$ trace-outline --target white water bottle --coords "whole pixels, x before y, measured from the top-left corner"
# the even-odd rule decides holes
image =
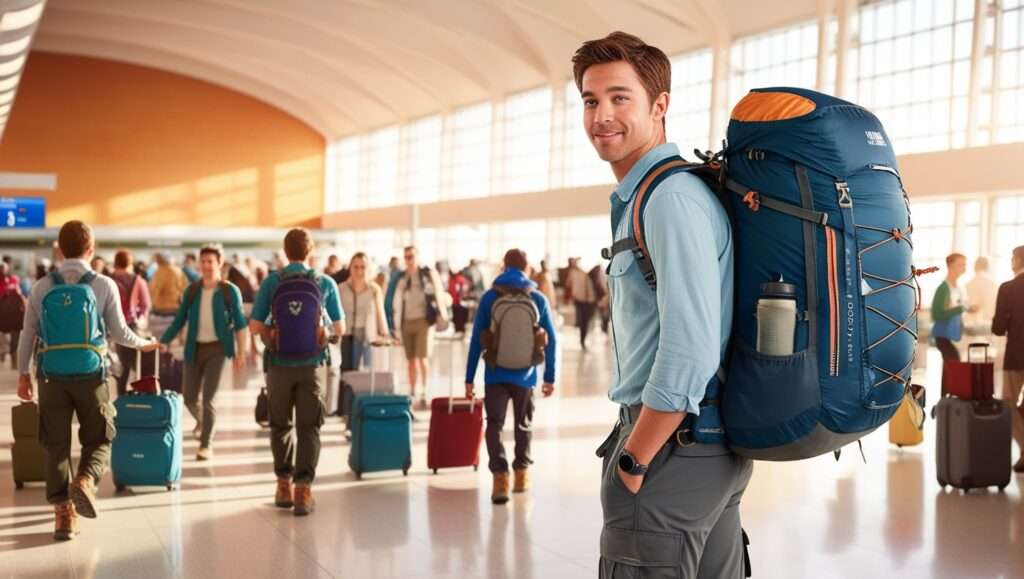
[[[793,354],[796,323],[796,288],[794,284],[784,282],[782,275],[774,275],[775,280],[761,284],[761,295],[757,303],[757,318],[758,322],[757,351],[764,354],[784,356]]]

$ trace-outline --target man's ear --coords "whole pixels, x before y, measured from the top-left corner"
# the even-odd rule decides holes
[[[662,92],[654,101],[652,105],[652,113],[656,121],[660,121],[666,117],[670,101],[670,94],[666,92]]]

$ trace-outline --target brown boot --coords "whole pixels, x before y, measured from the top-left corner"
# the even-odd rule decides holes
[[[493,474],[493,487],[491,499],[492,503],[497,504],[504,504],[508,502],[509,498],[509,488],[510,484],[508,472],[497,472]]]
[[[70,498],[73,503],[78,514],[87,518],[97,518],[95,499],[95,487],[91,476],[87,475],[79,475],[73,481],[69,489]]]
[[[524,468],[525,469],[514,469],[514,480],[513,493],[523,493],[529,489],[530,485],[528,470]]]
[[[277,481],[277,488],[275,498],[275,506],[282,508],[292,508],[294,503],[293,498],[293,486],[290,478],[284,477],[280,477]]]
[[[74,504],[70,500],[54,505],[55,523],[54,540],[59,541],[65,541],[70,540],[78,534],[78,519]]]
[[[312,495],[310,485],[306,484],[296,484],[294,496],[294,516],[305,516],[313,512],[315,507],[315,502]]]

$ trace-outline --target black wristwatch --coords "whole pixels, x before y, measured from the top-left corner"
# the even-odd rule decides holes
[[[640,464],[636,459],[629,451],[624,449],[620,454],[618,461],[619,468],[629,475],[638,476],[646,474],[649,465]]]

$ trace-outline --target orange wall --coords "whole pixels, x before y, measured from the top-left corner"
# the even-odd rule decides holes
[[[47,226],[54,227],[73,217],[101,225],[162,225],[259,226],[318,225],[323,211],[324,138],[307,125],[268,104],[215,85],[171,73],[104,60],[33,51],[27,63],[0,150],[0,172],[56,173],[58,190],[51,192],[2,190],[0,194],[47,197]]]

